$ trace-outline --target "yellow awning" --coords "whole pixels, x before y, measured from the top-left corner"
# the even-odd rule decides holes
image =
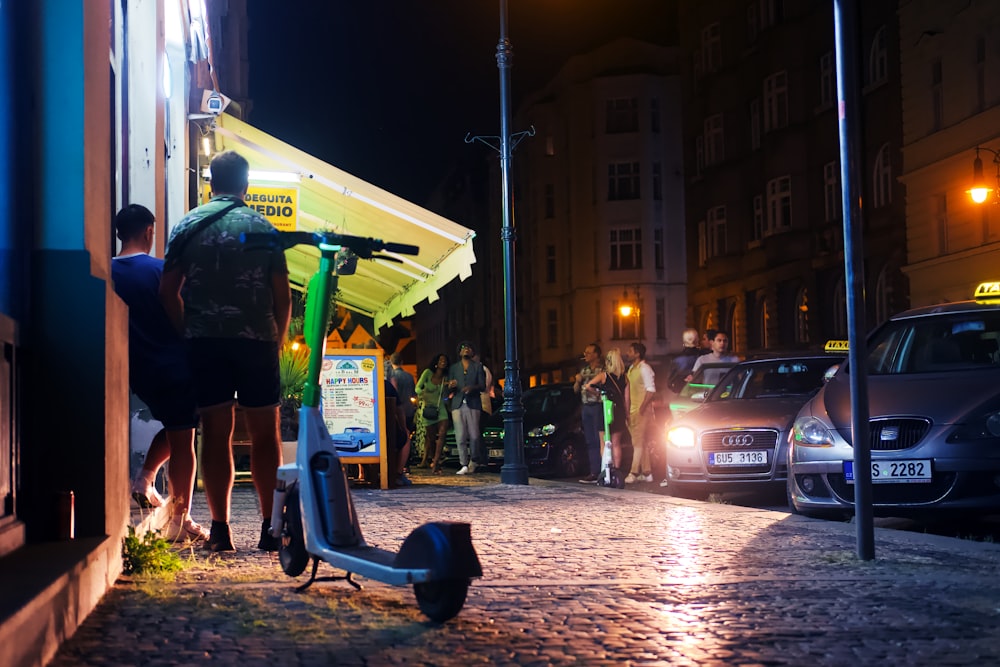
[[[420,246],[419,256],[400,256],[402,264],[381,260],[359,261],[356,275],[340,277],[338,302],[349,309],[373,317],[376,332],[396,317],[413,315],[415,305],[425,300],[435,301],[440,288],[458,276],[462,281],[470,276],[475,259],[472,242],[474,231],[429,211],[332,166],[229,115],[221,114],[214,130],[218,150],[234,150],[248,159],[252,171],[273,172],[257,182],[252,172],[251,184],[291,186],[299,188],[297,224],[299,230],[326,230]],[[318,253],[315,249],[298,246],[286,252],[290,276],[294,285],[306,285],[318,266]],[[298,183],[279,182],[289,177]]]

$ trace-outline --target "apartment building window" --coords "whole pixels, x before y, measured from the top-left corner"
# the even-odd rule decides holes
[[[770,344],[768,323],[770,318],[766,296],[760,295],[758,302],[757,313],[758,335],[759,343],[762,348],[767,349]]]
[[[984,37],[980,36],[976,39],[976,51],[975,55],[976,69],[976,85],[977,95],[976,110],[980,112],[986,108],[986,43]]]
[[[824,188],[825,222],[831,222],[836,221],[841,219],[842,203],[842,193],[840,183],[839,162],[830,162],[825,164],[823,169],[824,179]]]
[[[781,21],[782,13],[782,0],[759,0],[759,27],[762,30],[772,27]]]
[[[652,181],[653,199],[657,201],[662,200],[663,196],[662,171],[662,167],[660,161],[652,162]]]
[[[885,206],[891,203],[892,185],[892,171],[889,150],[889,144],[887,143],[882,145],[878,152],[874,163],[873,172],[873,203],[875,207]]]
[[[722,162],[724,158],[724,137],[723,118],[722,114],[717,114],[707,117],[703,123],[705,142],[705,164],[710,165]]]
[[[760,241],[764,235],[764,213],[763,198],[760,194],[753,197],[753,233],[752,237],[754,241]]]
[[[751,147],[753,151],[761,148],[761,123],[760,100],[758,97],[750,101],[749,110]]]
[[[695,142],[695,172],[694,176],[697,178],[702,176],[705,161],[704,140],[704,136],[697,136]]]
[[[553,349],[558,347],[559,336],[558,335],[558,317],[556,309],[547,309],[547,344],[548,348]]]
[[[650,103],[650,129],[652,133],[659,133],[661,130],[661,114],[659,100],[658,98],[651,98]]]
[[[544,201],[545,219],[551,219],[555,217],[555,203],[554,184],[548,183],[544,185]]]
[[[608,168],[608,201],[639,199],[640,195],[640,178],[638,162],[611,163]]]
[[[939,131],[943,126],[943,116],[944,114],[942,60],[938,58],[931,63],[931,71],[930,75],[931,83],[932,125],[932,131]]]
[[[835,338],[844,339],[848,338],[847,323],[847,306],[846,299],[845,282],[844,278],[840,278],[835,286],[832,303],[833,308],[832,319],[833,334]]]
[[[708,242],[707,254],[708,258],[723,256],[727,250],[726,237],[727,233],[726,212],[725,206],[716,206],[708,210],[706,217],[707,222]]]
[[[611,134],[634,132],[638,132],[638,103],[637,98],[617,98],[606,100],[606,133]]]
[[[836,98],[836,77],[833,54],[832,52],[827,52],[821,56],[819,63],[820,103],[822,108],[827,108],[833,105]]]
[[[764,131],[769,132],[788,126],[788,101],[787,74],[784,70],[773,74],[766,78],[764,82]]]
[[[610,230],[611,270],[629,270],[642,268],[641,235],[641,228],[620,228]]]
[[[546,282],[551,284],[556,282],[556,250],[554,245],[546,245]]]
[[[949,250],[947,197],[945,193],[934,196],[934,210],[935,214],[934,221],[938,243],[938,254],[943,255],[947,254]]]
[[[877,30],[871,44],[869,55],[869,66],[868,71],[869,81],[869,85],[881,83],[887,79],[887,74],[888,61],[886,43],[886,30],[884,26]]]
[[[795,310],[795,339],[796,343],[809,343],[809,320],[808,316],[809,312],[808,297],[807,289],[803,287],[799,291],[796,297]]]
[[[654,229],[654,241],[653,245],[654,265],[657,270],[662,270],[664,267],[664,230],[658,227]]]
[[[707,237],[706,220],[701,220],[697,223],[698,245],[698,265],[703,268],[706,264],[708,255],[707,248]]]
[[[655,302],[656,311],[655,318],[656,336],[657,340],[663,340],[667,338],[666,327],[666,317],[665,300],[662,298],[657,298]]]
[[[703,73],[714,72],[718,71],[721,67],[721,32],[719,23],[712,23],[701,30],[701,42],[702,64]]]
[[[770,180],[767,184],[767,213],[764,234],[771,235],[785,231],[791,227],[791,197],[790,176],[785,176]]]

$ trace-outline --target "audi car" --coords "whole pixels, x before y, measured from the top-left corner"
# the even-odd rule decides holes
[[[950,512],[1000,512],[1000,287],[1000,283],[983,283],[976,290],[974,300],[916,308],[892,317],[869,335],[865,360],[869,406],[868,440],[873,509],[880,516],[926,516]],[[840,517],[853,514],[855,471],[850,392],[851,366],[845,363],[828,384],[800,410],[789,438],[787,491],[792,509],[806,515]]]
[[[711,492],[784,490],[787,474],[786,439],[799,410],[820,388],[843,356],[828,355],[799,355],[747,361],[735,365],[715,384],[701,405],[674,420],[667,435],[667,479],[672,494],[703,498]]]

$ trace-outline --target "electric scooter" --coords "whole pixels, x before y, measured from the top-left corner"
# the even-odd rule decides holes
[[[482,577],[481,565],[471,540],[470,523],[438,521],[421,525],[410,533],[397,554],[368,544],[363,539],[346,476],[320,410],[320,374],[330,310],[330,295],[336,290],[337,276],[353,274],[359,258],[399,261],[378,251],[414,255],[420,250],[415,246],[326,232],[277,232],[240,235],[245,249],[312,245],[320,250],[320,268],[308,284],[304,333],[310,351],[307,378],[300,415],[295,462],[278,467],[270,533],[281,540],[278,555],[282,570],[291,578],[302,574],[311,558],[312,570],[309,580],[296,589],[301,592],[318,580],[343,580],[360,590],[361,586],[352,577],[356,574],[393,585],[412,585],[420,611],[432,620],[441,623],[455,616],[463,607],[472,577]],[[347,573],[343,576],[316,577],[320,560]]]
[[[597,481],[598,485],[621,489],[625,487],[624,480],[618,468],[614,466],[610,427],[614,417],[614,403],[603,390],[601,393],[604,423],[604,430],[605,438],[600,472]]]

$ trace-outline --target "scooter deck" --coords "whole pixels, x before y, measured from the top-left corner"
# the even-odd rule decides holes
[[[392,567],[397,553],[369,545],[362,545],[353,547],[331,547],[332,551],[352,557],[364,559],[366,561],[385,566]]]

